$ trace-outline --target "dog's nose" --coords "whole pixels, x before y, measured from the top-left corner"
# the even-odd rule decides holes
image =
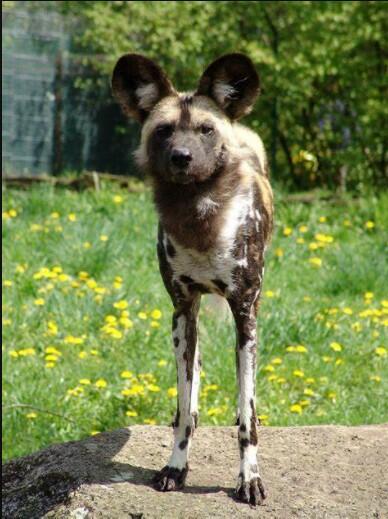
[[[176,166],[180,168],[184,168],[187,167],[192,159],[192,155],[190,151],[186,148],[181,147],[183,148],[176,148],[172,150],[171,155],[171,162]]]

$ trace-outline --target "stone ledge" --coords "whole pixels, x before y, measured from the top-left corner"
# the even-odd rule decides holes
[[[200,427],[195,433],[187,486],[183,491],[171,493],[159,493],[149,485],[155,471],[163,466],[168,458],[172,443],[172,429],[167,427],[135,426],[101,434],[81,441],[56,445],[26,457],[13,460],[3,466],[3,517],[11,519],[58,518],[92,519],[97,518],[130,518],[139,519],[260,517],[279,518],[384,518],[388,509],[388,425],[354,427],[326,426],[277,428],[263,427],[259,429],[260,468],[268,495],[265,505],[256,509],[234,501],[233,490],[238,470],[237,427]]]

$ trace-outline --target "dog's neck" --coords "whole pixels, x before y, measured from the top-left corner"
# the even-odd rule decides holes
[[[234,168],[226,167],[216,173],[205,182],[182,185],[168,182],[158,179],[154,179],[154,199],[159,215],[162,226],[167,233],[183,246],[201,251],[209,250],[215,244],[223,219],[224,213],[229,201],[236,193],[239,187],[239,177],[237,164]]]

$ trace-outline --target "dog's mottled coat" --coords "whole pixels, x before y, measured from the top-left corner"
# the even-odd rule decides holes
[[[273,216],[272,192],[269,181],[267,160],[261,138],[235,120],[249,112],[259,92],[259,78],[249,58],[237,53],[221,57],[206,68],[195,93],[178,93],[164,73],[154,62],[140,55],[130,54],[123,56],[116,65],[112,81],[113,92],[127,114],[142,122],[141,142],[136,154],[137,163],[148,172],[153,184],[154,199],[159,216],[158,255],[161,275],[174,305],[172,333],[178,376],[178,404],[174,424],[174,446],[169,462],[156,477],[156,486],[162,490],[174,490],[183,486],[187,475],[189,449],[198,418],[198,398],[201,363],[198,344],[197,323],[201,294],[214,293],[226,298],[234,317],[237,335],[236,359],[239,388],[238,420],[239,430],[240,468],[236,493],[239,499],[258,505],[265,496],[257,462],[258,441],[255,386],[256,368],[256,319],[264,270],[264,253],[271,235]]]

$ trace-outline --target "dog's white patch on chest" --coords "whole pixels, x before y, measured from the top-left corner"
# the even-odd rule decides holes
[[[214,214],[219,206],[219,204],[215,202],[209,197],[203,197],[198,201],[197,206],[197,210],[198,214],[200,217],[204,217],[210,214]]]
[[[194,249],[189,249],[182,246],[173,239],[172,235],[168,238],[171,242],[176,250],[176,254],[170,261],[174,276],[174,280],[179,280],[181,275],[190,276],[194,281],[207,287],[211,291],[215,293],[216,289],[212,280],[219,280],[227,285],[227,292],[231,293],[234,289],[233,271],[238,266],[247,266],[247,247],[244,248],[244,259],[237,260],[233,255],[236,236],[239,229],[246,221],[252,210],[253,198],[251,191],[245,191],[235,195],[229,204],[225,211],[222,224],[217,238],[213,247],[205,252],[200,252]],[[208,206],[208,201],[204,203]],[[210,206],[213,207],[214,201]]]

